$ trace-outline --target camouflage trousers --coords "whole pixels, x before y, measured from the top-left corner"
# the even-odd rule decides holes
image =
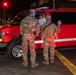
[[[43,53],[44,59],[45,61],[49,61],[49,51],[50,53],[50,60],[54,59],[55,53],[55,49],[54,51],[55,45],[54,38],[48,38],[46,39],[47,38],[43,39],[43,49],[44,47]],[[50,52],[49,50],[50,48]]]
[[[28,64],[28,53],[27,55],[28,51],[28,46],[29,44],[30,56],[31,64],[35,64],[36,56],[35,48],[34,39],[34,37],[35,39],[34,34],[24,34],[22,40],[23,53],[23,59],[26,64]]]

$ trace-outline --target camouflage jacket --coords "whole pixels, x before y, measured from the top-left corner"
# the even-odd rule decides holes
[[[25,17],[21,22],[20,27],[21,35],[27,34],[31,34],[35,32],[37,33],[35,34],[39,34],[40,32],[40,25],[37,19],[33,18],[29,16]]]
[[[56,33],[59,33],[60,31],[60,27],[54,24],[54,23],[47,22],[45,23],[41,26],[41,32],[44,38],[45,37],[54,37]],[[43,28],[46,27],[45,29]],[[48,25],[48,26],[47,27],[47,25]],[[44,29],[44,30],[43,31],[43,29]]]

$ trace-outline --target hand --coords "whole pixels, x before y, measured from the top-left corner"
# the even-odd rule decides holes
[[[58,39],[58,36],[56,32],[55,34],[55,38]]]
[[[58,20],[57,23],[59,25],[61,25],[62,24],[61,20]]]
[[[58,39],[58,36],[55,38]]]

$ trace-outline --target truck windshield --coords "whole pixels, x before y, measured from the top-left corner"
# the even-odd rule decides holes
[[[21,12],[16,16],[15,16],[13,20],[11,20],[10,24],[13,25],[18,25],[19,26],[22,19],[27,16],[29,15],[29,11],[23,11],[25,12]]]
[[[12,21],[8,24],[15,26],[13,25],[18,26],[19,26],[21,21],[23,21],[21,20],[30,14],[30,12],[29,11],[25,11],[20,13],[16,16],[15,16],[13,20],[10,20]],[[42,14],[45,16],[46,16],[44,12],[36,12],[35,18],[38,19],[39,19],[39,15]]]

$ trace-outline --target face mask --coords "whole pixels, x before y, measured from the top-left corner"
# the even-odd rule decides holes
[[[40,25],[43,25],[46,21],[46,19],[44,18],[40,19],[39,20]]]

